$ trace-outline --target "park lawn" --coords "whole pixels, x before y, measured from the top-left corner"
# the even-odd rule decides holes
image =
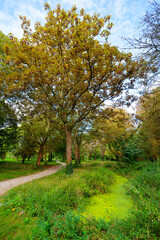
[[[8,239],[16,240],[21,239],[25,240],[30,239],[39,239],[43,240],[50,239],[70,239],[93,240],[102,239],[106,240],[117,239],[123,239],[127,240],[136,239],[151,239],[156,240],[160,239],[159,230],[159,208],[158,210],[159,198],[160,177],[157,165],[153,163],[142,164],[138,166],[129,166],[128,169],[120,168],[115,169],[115,165],[105,163],[100,166],[97,164],[89,164],[78,169],[74,169],[74,174],[70,175],[65,175],[65,169],[55,174],[39,179],[33,181],[17,187],[9,191],[4,195],[0,197],[0,233],[1,239],[10,240]],[[129,217],[122,219],[113,218],[108,222],[101,218],[97,219],[93,217],[86,218],[78,213],[84,211],[91,204],[93,196],[97,196],[110,194],[110,189],[115,183],[115,172],[122,173],[124,178],[125,173],[129,181],[125,183],[127,193],[132,199],[134,206]],[[129,171],[132,167],[132,178],[130,179]]]
[[[21,162],[1,161],[0,162],[0,181],[5,181],[3,180],[11,179],[15,178],[32,174],[40,172],[47,168],[47,166],[41,166],[41,168],[39,169],[37,169],[36,165],[32,163],[26,163],[22,164]],[[59,165],[59,163],[54,163],[56,162],[52,163],[52,166],[57,165]],[[48,167],[51,165],[50,163]]]

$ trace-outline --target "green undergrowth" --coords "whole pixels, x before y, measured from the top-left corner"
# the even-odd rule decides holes
[[[36,221],[36,227],[33,226],[32,232],[28,233],[30,235],[30,239],[48,239],[52,236],[51,232],[56,218],[60,219],[62,215],[65,219],[65,214],[74,209],[77,209],[78,207],[82,208],[89,202],[89,198],[97,194],[106,193],[109,191],[109,187],[114,181],[114,174],[110,170],[100,167],[96,168],[86,169],[76,169],[73,175],[65,175],[65,170],[62,171],[53,175],[36,180],[30,183],[25,184],[18,187],[9,191],[2,199],[2,204],[0,207],[1,212],[0,217],[0,223],[4,216],[10,218],[14,211],[17,216],[22,212],[21,218],[27,214],[28,224]],[[11,239],[18,239],[17,234],[13,236],[11,231],[7,232],[7,228],[5,233],[2,226],[0,227],[0,236],[2,236],[2,239],[10,239],[6,236],[11,235]],[[14,227],[14,221],[13,224]]]
[[[25,164],[13,162],[0,161],[0,181],[1,181],[18,177],[33,174],[39,172],[45,169],[46,167],[44,166],[39,167],[41,168],[37,168],[35,164]],[[54,163],[54,165],[59,165],[58,163]]]
[[[90,203],[90,199],[101,195],[111,194],[115,181],[116,174],[111,171],[111,166],[87,165],[87,168],[74,169],[74,174],[67,176],[64,170],[53,175],[36,180],[30,183],[25,184],[9,191],[5,196],[1,197],[0,216],[0,233],[1,239],[28,239],[32,240],[67,239],[96,240],[103,239],[109,240],[154,239],[156,240],[160,239],[159,230],[159,207],[158,209],[160,190],[160,180],[159,171],[155,163],[141,166],[138,170],[135,166],[135,176],[132,170],[132,178],[125,183],[126,187],[126,192],[133,201],[133,208],[127,218],[121,219],[113,217],[107,222],[104,218],[88,217],[84,217],[81,213]],[[79,211],[79,214],[75,213],[75,209]],[[116,171],[120,172],[119,165]],[[124,171],[124,166],[121,170]],[[23,233],[23,226],[25,229]],[[127,176],[129,177],[129,171]]]

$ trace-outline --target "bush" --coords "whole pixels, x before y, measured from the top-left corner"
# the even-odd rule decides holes
[[[144,157],[143,150],[143,149],[138,146],[137,142],[132,139],[130,140],[128,141],[130,142],[125,143],[123,147],[123,149],[121,149],[121,150],[123,154],[123,159],[122,159],[124,162],[132,164],[140,158]]]
[[[109,191],[109,187],[113,182],[114,181],[113,174],[110,170],[106,170],[106,169],[102,167],[99,167],[91,171],[86,171],[83,175],[83,179],[87,182],[87,186],[88,186],[91,191],[92,189],[92,195],[96,193],[105,193]]]

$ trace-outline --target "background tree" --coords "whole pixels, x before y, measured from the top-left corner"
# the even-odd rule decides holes
[[[36,143],[39,147],[37,161],[37,166],[40,166],[41,160],[43,157],[44,150],[45,146],[51,135],[54,135],[55,127],[50,121],[49,118],[48,118],[42,114],[39,115],[33,116],[32,117],[28,116],[22,124],[21,128],[22,127],[32,141]]]
[[[95,118],[90,134],[91,134],[91,138],[96,140],[97,138],[100,147],[100,151],[102,159],[104,159],[105,153],[106,150],[111,151],[114,156],[118,158],[122,158],[122,156],[121,152],[116,149],[119,145],[121,140],[124,139],[128,138],[130,134],[130,132],[133,127],[131,122],[131,118],[128,113],[123,110],[124,109],[113,108],[109,107],[111,108],[106,108],[100,111],[99,115]]]
[[[18,157],[18,160],[20,156],[22,159],[22,163],[23,165],[27,157],[28,160],[36,154],[36,149],[37,151],[38,146],[35,140],[31,137],[29,132],[24,127],[22,122],[22,124],[19,128],[18,126],[17,141],[17,143],[13,152],[14,156]]]
[[[146,12],[146,13],[142,19],[140,25],[141,33],[139,37],[137,38],[131,39],[127,39],[127,40],[130,44],[132,46],[137,49],[141,49],[143,51],[141,52],[143,57],[148,60],[151,66],[154,66],[154,70],[158,75],[160,72],[159,73],[160,65],[160,17],[160,3],[154,1],[150,3],[151,8],[149,12]]]
[[[8,150],[12,147],[13,147],[16,142],[17,134],[17,118],[14,111],[4,100],[0,100],[0,158],[4,158]]]
[[[160,127],[159,123],[160,115],[160,88],[155,88],[151,93],[147,93],[143,96],[142,96],[138,106],[137,113],[137,117],[140,121],[138,132],[139,143],[141,144],[142,149],[144,149],[146,153],[146,156],[151,159],[159,159],[160,155]]]
[[[66,146],[67,166],[71,166],[72,156],[72,132],[76,125],[87,117],[89,113],[99,107],[106,99],[113,99],[121,94],[123,90],[132,87],[137,77],[143,77],[145,64],[133,61],[130,53],[128,54],[121,52],[115,47],[111,46],[107,41],[112,25],[110,22],[110,16],[100,18],[98,14],[91,16],[85,13],[83,8],[78,15],[75,7],[68,11],[62,10],[59,4],[53,12],[49,5],[45,3],[45,7],[48,12],[45,25],[43,27],[40,23],[36,23],[34,33],[30,28],[30,21],[26,17],[22,17],[23,38],[19,40],[11,36],[13,46],[6,48],[7,59],[6,61],[10,67],[10,72],[1,72],[1,79],[7,83],[6,92],[11,93],[26,101],[21,101],[21,104],[28,101],[30,105],[47,105],[55,116],[54,120],[59,130],[64,129],[66,140]],[[97,36],[104,38],[105,42],[104,45],[97,40]]]

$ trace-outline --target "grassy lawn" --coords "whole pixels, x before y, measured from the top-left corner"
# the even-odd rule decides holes
[[[105,163],[100,165],[91,163],[78,169],[74,169],[74,175],[66,176],[64,170],[52,175],[25,184],[11,190],[6,194],[0,198],[1,205],[0,208],[0,235],[2,240],[35,239],[43,240],[56,239],[70,239],[93,240],[102,239],[111,240],[113,239],[118,240],[123,239],[127,240],[136,239],[160,239],[159,230],[159,207],[158,209],[160,194],[159,190],[160,186],[160,176],[157,166],[153,163],[148,165],[142,164],[138,166],[132,166],[132,178],[130,179],[129,169],[120,168],[119,163],[116,168],[115,164],[109,163]],[[115,183],[115,171],[124,175],[126,174],[129,180],[126,184],[126,192],[132,199],[134,207],[129,217],[122,219],[113,218],[106,222],[103,218],[85,217],[79,213],[85,211],[86,207],[90,205],[92,197],[106,194],[110,194],[111,188]]]
[[[18,177],[23,176],[24,176],[36,173],[44,170],[48,166],[43,166],[39,169],[36,168],[35,161],[33,165],[33,163],[29,163],[21,164],[21,162],[1,161],[0,162],[0,181],[1,181]],[[58,163],[52,162],[52,165],[58,165]]]

